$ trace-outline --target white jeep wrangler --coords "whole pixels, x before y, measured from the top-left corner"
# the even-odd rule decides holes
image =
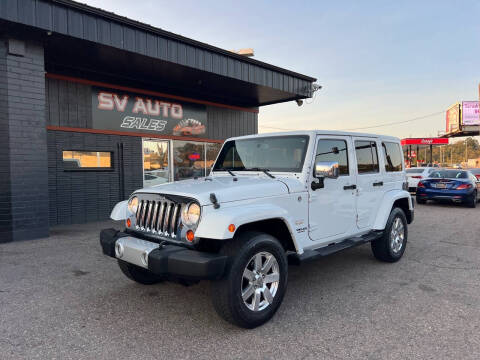
[[[288,263],[295,264],[325,256],[344,249],[370,242],[374,257],[382,261],[396,262],[403,256],[407,241],[407,225],[413,221],[414,214],[413,203],[406,186],[403,155],[399,140],[393,137],[332,131],[304,131],[229,138],[224,144],[209,176],[150,187],[135,191],[128,201],[119,202],[112,211],[112,220],[125,220],[125,231],[103,229],[100,236],[103,253],[117,259],[121,270],[128,278],[143,284],[151,284],[164,280],[190,282],[205,279],[212,280],[212,299],[217,312],[225,319],[246,329],[259,326],[271,318],[280,306],[287,287]]]

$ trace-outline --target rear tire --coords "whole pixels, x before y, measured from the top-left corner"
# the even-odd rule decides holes
[[[467,201],[467,206],[471,208],[475,208],[476,207],[477,199],[477,194],[476,189],[472,194],[472,195]]]
[[[153,285],[164,280],[162,278],[152,273],[148,270],[121,260],[118,260],[118,264],[123,274],[133,281],[145,285]]]
[[[427,200],[423,199],[418,196],[417,195],[416,200],[417,204],[426,204]]]
[[[393,208],[387,221],[386,227],[381,237],[371,242],[371,248],[374,255],[378,260],[386,262],[396,262],[402,257],[406,247],[408,235],[407,220],[405,214],[401,208],[397,207]]]
[[[256,232],[245,232],[225,244],[219,252],[229,257],[224,277],[220,280],[212,282],[212,301],[215,309],[222,318],[235,325],[245,328],[252,328],[262,325],[272,317],[281,305],[287,287],[288,265],[285,252],[277,239],[268,234]]]

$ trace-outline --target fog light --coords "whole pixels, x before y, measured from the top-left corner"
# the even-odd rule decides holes
[[[148,266],[148,253],[149,255],[148,251],[144,251],[142,254],[141,259],[142,263],[146,266]]]
[[[195,236],[193,231],[192,230],[188,230],[186,234],[186,238],[189,242],[193,242]]]
[[[123,256],[124,250],[123,246],[119,243],[117,242],[115,246],[115,253],[117,258],[121,258]]]

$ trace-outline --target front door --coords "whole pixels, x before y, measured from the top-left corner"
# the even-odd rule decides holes
[[[320,242],[320,243],[333,241],[337,238],[340,238],[350,234],[355,227],[355,201],[356,191],[355,172],[352,166],[353,150],[350,136],[319,136],[317,140],[315,156],[312,160],[312,165],[319,161],[334,161],[339,163],[339,168],[340,176],[336,179],[324,179],[324,187],[314,191],[309,187],[309,235],[311,240]],[[313,165],[312,168],[311,181],[318,181],[313,176]]]
[[[355,138],[354,140],[357,165],[357,189],[358,193],[357,200],[357,225],[359,229],[368,229],[373,225],[381,199],[384,194],[384,185],[379,166],[378,147],[375,139],[361,138]]]

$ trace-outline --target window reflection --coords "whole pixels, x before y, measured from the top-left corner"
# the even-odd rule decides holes
[[[144,174],[144,186],[147,187],[165,183],[170,181],[169,170],[169,160],[168,141],[150,140],[143,140],[143,152]]]
[[[86,169],[105,168],[107,169],[112,167],[111,152],[103,152],[81,151],[76,151],[68,150],[66,151],[62,151],[62,153],[64,168],[70,170],[81,169],[85,168]]]
[[[174,141],[173,144],[174,172],[174,180],[176,181],[196,177],[201,177],[205,176],[205,152],[204,143],[198,142]]]

